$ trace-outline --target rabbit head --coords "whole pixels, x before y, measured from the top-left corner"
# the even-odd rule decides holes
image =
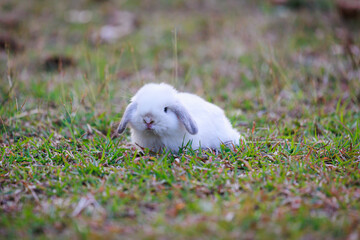
[[[131,102],[127,107],[124,113],[118,128],[118,133],[122,133],[128,124],[130,125],[134,132],[145,134],[152,134],[162,136],[170,135],[183,129],[192,135],[197,134],[198,130],[196,123],[183,105],[177,100],[177,91],[171,86],[163,83],[161,84],[148,84],[143,86],[132,99]]]

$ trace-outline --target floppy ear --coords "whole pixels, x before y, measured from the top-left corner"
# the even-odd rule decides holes
[[[194,135],[198,133],[198,128],[196,123],[192,118],[188,111],[187,111],[185,107],[180,104],[175,104],[177,105],[169,106],[169,109],[173,111],[176,115],[177,117],[182,123],[190,134]]]
[[[127,106],[127,107],[124,113],[121,121],[118,127],[118,130],[117,130],[119,134],[123,133],[123,132],[125,129],[133,114],[137,107],[137,103],[133,102]]]

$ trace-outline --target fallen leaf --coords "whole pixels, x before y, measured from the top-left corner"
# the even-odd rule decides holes
[[[21,24],[21,16],[23,16],[23,14],[16,12],[12,12],[10,13],[0,13],[0,25],[5,28],[10,29],[18,28]]]
[[[360,1],[358,0],[339,0],[337,1],[336,2],[336,7],[338,11],[340,16],[345,20],[347,20],[356,19],[360,17]]]
[[[126,11],[115,11],[111,16],[108,24],[101,27],[97,32],[93,33],[92,37],[92,41],[95,43],[101,42],[108,43],[113,43],[121,38],[126,36],[133,32],[136,27],[138,26],[138,22],[134,14],[130,12]]]
[[[75,65],[75,61],[71,58],[66,56],[58,55],[54,55],[46,58],[44,62],[44,68],[48,71],[60,71],[64,68],[70,67]]]
[[[7,34],[3,34],[1,35],[0,36],[0,51],[9,51],[14,53],[22,51],[24,49],[23,45],[19,43],[16,39]]]
[[[91,21],[93,16],[92,12],[88,10],[70,10],[66,15],[66,20],[71,23],[76,23],[83,24],[87,23]]]
[[[83,210],[90,206],[93,206],[95,210],[96,210],[102,213],[105,212],[105,211],[95,199],[93,195],[89,194],[86,196],[81,198],[80,200],[73,211],[72,216],[75,217],[79,215]]]

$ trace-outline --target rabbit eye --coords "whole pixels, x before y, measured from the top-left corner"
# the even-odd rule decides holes
[[[164,110],[165,113],[167,113],[168,107],[165,107]]]

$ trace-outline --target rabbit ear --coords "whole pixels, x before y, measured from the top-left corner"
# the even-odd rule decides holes
[[[196,123],[188,112],[185,107],[180,104],[176,104],[178,105],[169,106],[169,109],[173,111],[181,122],[182,122],[186,129],[190,134],[194,135],[198,133],[198,128]]]
[[[125,129],[132,116],[133,112],[135,111],[137,107],[137,103],[133,102],[127,106],[127,107],[124,113],[121,121],[118,127],[118,130],[117,130],[119,134],[123,133],[123,132]]]

